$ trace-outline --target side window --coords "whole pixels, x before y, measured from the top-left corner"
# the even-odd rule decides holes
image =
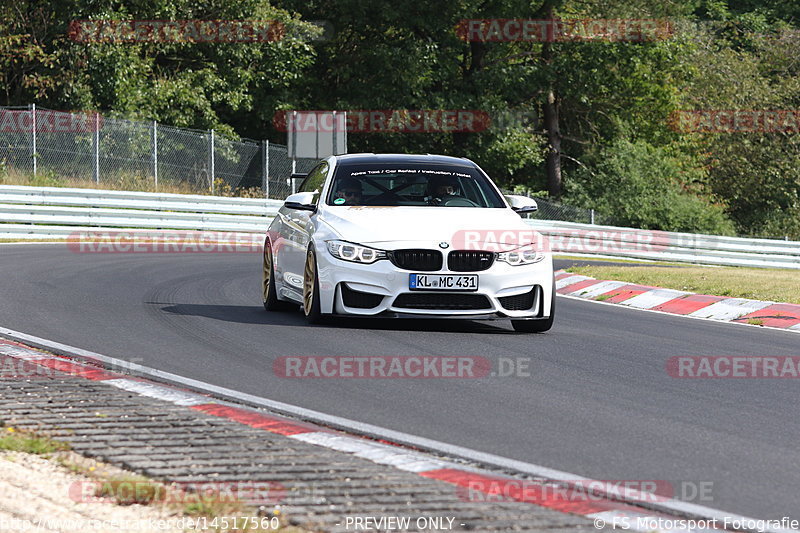
[[[299,192],[315,192],[319,193],[321,190],[328,172],[329,166],[327,162],[322,162],[311,171],[300,186]],[[320,200],[318,195],[316,201]]]

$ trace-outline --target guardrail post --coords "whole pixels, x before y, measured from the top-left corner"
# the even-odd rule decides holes
[[[214,195],[215,191],[215,157],[214,153],[215,141],[215,134],[214,129],[210,129],[210,168],[211,190],[211,194]]]
[[[152,155],[153,167],[154,189],[157,193],[158,190],[158,150],[157,125],[157,121],[154,120],[152,123]]]
[[[100,170],[99,155],[100,147],[99,149],[100,139],[99,112],[95,113],[94,142],[94,180],[97,185],[100,181]]]
[[[32,127],[32,163],[33,173],[34,179],[37,175],[37,131],[36,108],[36,104],[34,103],[30,105],[30,112],[32,116],[32,121],[31,119]]]
[[[269,199],[269,141],[268,140],[260,142],[264,151],[264,156],[261,160],[264,165],[264,182],[262,188],[264,191],[264,197]]]

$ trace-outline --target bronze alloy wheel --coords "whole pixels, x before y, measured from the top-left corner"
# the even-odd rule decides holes
[[[263,294],[263,301],[265,305],[269,301],[270,297],[272,276],[272,266],[271,247],[269,241],[267,241],[264,246],[263,263],[262,288]]]
[[[262,281],[262,296],[264,308],[268,311],[279,311],[288,310],[294,307],[291,303],[279,299],[278,297],[274,274],[274,263],[272,254],[271,243],[267,239],[264,246]]]
[[[321,311],[319,280],[315,251],[311,247],[308,251],[304,271],[303,296],[303,309],[308,323],[313,324],[318,324],[324,322],[325,318]]]
[[[311,314],[315,296],[316,274],[316,262],[314,253],[310,251],[308,252],[305,266],[304,275],[304,290],[303,294],[304,308],[304,312],[307,317]]]

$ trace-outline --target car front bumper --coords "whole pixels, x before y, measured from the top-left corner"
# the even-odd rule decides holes
[[[497,261],[487,270],[476,272],[455,272],[444,269],[436,272],[425,272],[401,269],[388,260],[383,260],[367,265],[335,259],[324,249],[317,255],[319,276],[320,300],[323,313],[356,316],[388,316],[418,318],[458,318],[481,319],[505,318],[520,319],[545,319],[550,316],[553,296],[553,273],[552,258],[549,254],[541,261],[532,265],[513,266]],[[410,291],[409,275],[413,273],[462,275],[475,273],[479,279],[477,291]],[[375,296],[371,299],[380,303],[368,308],[349,306],[344,293],[347,289]],[[508,297],[526,295],[532,291],[530,306],[523,309],[508,309],[504,304],[508,305]],[[409,307],[408,299],[433,301],[438,308]],[[463,307],[465,299],[479,304],[469,303],[473,308],[447,308],[452,300]],[[398,297],[409,294],[414,296],[404,296],[405,304],[397,301]],[[412,300],[411,305],[420,304]],[[464,297],[458,295],[477,295]]]

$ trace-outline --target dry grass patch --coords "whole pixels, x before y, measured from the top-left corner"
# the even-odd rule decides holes
[[[800,304],[800,270],[759,269],[731,267],[697,267],[675,268],[653,267],[597,266],[569,267],[569,272],[604,280],[613,280],[685,291],[702,294]]]
[[[156,189],[153,177],[129,173],[117,173],[111,176],[104,176],[99,183],[91,179],[75,176],[58,176],[51,173],[42,172],[35,176],[30,173],[20,172],[14,169],[6,169],[4,173],[0,168],[0,185],[17,185],[26,186],[80,188],[121,191],[157,192],[162,193],[212,195],[212,189],[209,184],[205,185],[188,181],[161,180]],[[221,196],[251,198],[265,198],[261,187],[233,187],[218,177],[214,182],[213,196]]]

